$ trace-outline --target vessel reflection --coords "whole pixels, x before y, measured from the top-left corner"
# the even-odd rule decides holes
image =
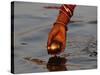
[[[53,56],[55,57],[50,57],[47,64],[47,69],[50,71],[63,71],[67,70],[65,63],[67,62],[66,58],[57,56]]]

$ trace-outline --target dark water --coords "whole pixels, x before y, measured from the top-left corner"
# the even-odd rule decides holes
[[[15,28],[14,35],[15,36],[14,39],[15,43],[14,44],[14,57],[15,73],[20,73],[39,72],[58,71],[71,70],[75,70],[92,69],[96,69],[97,67],[97,16],[96,12],[97,8],[96,7],[82,6],[77,6],[75,10],[74,15],[71,20],[71,21],[68,26],[69,30],[68,31],[66,43],[67,41],[67,43],[65,51],[59,55],[61,57],[56,58],[56,61],[54,61],[55,59],[55,57],[51,57],[53,56],[47,54],[46,46],[48,34],[52,26],[52,25],[55,21],[59,11],[58,9],[46,9],[42,7],[47,6],[59,6],[61,5],[49,4],[43,4],[25,3],[15,2],[15,10],[14,17],[15,15],[14,22],[14,30]]]

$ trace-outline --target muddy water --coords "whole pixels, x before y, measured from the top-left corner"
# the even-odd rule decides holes
[[[67,43],[65,51],[62,53],[57,57],[56,58],[50,55],[48,55],[46,48],[46,46],[48,34],[52,26],[52,23],[54,23],[58,14],[58,9],[48,9],[43,7],[48,6],[59,6],[61,5],[49,4],[26,3],[20,2],[15,2],[14,25],[14,59],[15,73],[23,73],[42,72],[55,71],[74,70],[92,69],[96,69],[97,67],[97,21],[96,7],[82,6],[77,6],[75,10],[74,15],[71,20],[71,21],[68,26],[69,30],[68,29],[67,39],[69,40],[66,40]],[[55,60],[57,61],[54,61]]]

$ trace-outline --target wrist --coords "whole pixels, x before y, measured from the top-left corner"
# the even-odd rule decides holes
[[[56,26],[54,25],[65,28],[66,32],[68,29],[67,25],[62,22],[58,21],[56,22],[52,25]]]

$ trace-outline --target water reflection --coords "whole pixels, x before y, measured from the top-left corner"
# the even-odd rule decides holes
[[[64,57],[56,56],[52,56],[54,57],[50,57],[47,63],[46,61],[45,61],[41,59],[34,59],[30,57],[25,57],[24,59],[30,62],[32,62],[32,64],[38,65],[44,65],[45,69],[47,69],[49,71],[66,71],[67,69],[66,65],[67,59]],[[40,66],[40,67],[41,67],[42,66]]]
[[[66,58],[62,57],[57,56],[59,57],[55,56],[54,57],[50,57],[47,64],[47,69],[50,71],[63,71],[67,70],[67,68],[65,64],[67,62]]]

